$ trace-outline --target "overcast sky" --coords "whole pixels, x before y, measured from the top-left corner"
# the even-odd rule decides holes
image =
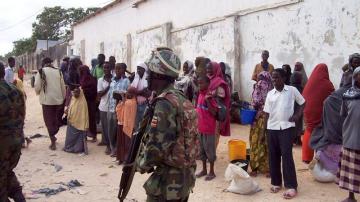
[[[32,24],[35,20],[36,16],[40,13],[44,7],[61,6],[66,8],[73,7],[102,7],[107,4],[113,0],[1,0],[0,7],[1,12],[0,19],[0,55],[3,55],[7,53],[12,50],[13,46],[12,42],[25,37],[30,37],[32,32]]]

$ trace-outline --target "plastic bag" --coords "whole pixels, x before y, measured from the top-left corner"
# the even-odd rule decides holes
[[[336,178],[336,176],[330,172],[323,168],[323,167],[319,161],[315,159],[310,163],[309,168],[311,172],[311,173],[315,179],[315,180],[323,183],[327,183],[334,182]]]
[[[225,172],[225,177],[226,181],[231,181],[230,186],[224,191],[245,195],[250,195],[255,193],[261,191],[260,187],[259,186],[249,175],[246,171],[241,168],[242,165],[239,165],[229,164]]]

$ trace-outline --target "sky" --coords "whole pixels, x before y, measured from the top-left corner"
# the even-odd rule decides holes
[[[90,7],[102,7],[113,1],[111,0],[1,0],[0,7],[1,12],[0,19],[0,55],[3,55],[11,51],[13,47],[13,43],[12,42],[22,38],[30,37],[32,32],[32,24],[35,20],[37,15],[41,13],[44,7],[62,6],[66,8],[73,7],[81,7],[85,8]]]

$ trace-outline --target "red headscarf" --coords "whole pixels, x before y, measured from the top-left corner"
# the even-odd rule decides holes
[[[83,65],[79,67],[80,77],[80,82],[81,88],[82,88],[87,101],[94,101],[96,100],[97,92],[97,81],[91,74],[88,66],[84,65]]]
[[[225,93],[224,104],[227,110],[227,116],[225,121],[220,124],[220,134],[223,136],[230,136],[230,92],[228,84],[224,81],[223,76],[220,65],[216,62],[212,62],[210,63],[213,69],[213,75],[209,76],[208,74],[208,76],[210,79],[210,84],[208,88],[209,92],[213,92],[217,90],[218,87],[222,87],[225,91]]]
[[[335,90],[333,85],[329,78],[328,68],[326,64],[321,63],[316,66],[311,75],[303,91],[303,96],[306,101],[304,112],[304,116],[306,125],[309,129],[314,129],[320,123],[322,115],[323,107],[324,100]]]

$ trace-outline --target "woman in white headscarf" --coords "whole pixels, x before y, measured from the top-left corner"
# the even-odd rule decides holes
[[[175,88],[182,91],[189,100],[191,101],[195,98],[195,94],[196,88],[194,80],[195,73],[194,68],[194,64],[190,61],[186,61],[183,65],[183,69],[184,75],[178,78],[175,83]]]
[[[147,99],[149,96],[149,92],[147,88],[148,87],[147,76],[147,72],[148,68],[146,64],[144,63],[139,63],[137,66],[137,71],[135,75],[135,77],[132,83],[131,82],[131,86],[128,90],[128,93],[132,95],[136,95],[137,105],[137,112],[135,122],[135,126],[134,128],[136,129],[144,113],[146,106]]]

